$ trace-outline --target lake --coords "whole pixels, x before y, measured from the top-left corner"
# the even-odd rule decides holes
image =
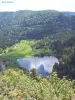
[[[29,71],[33,68],[35,68],[38,73],[44,76],[50,75],[53,69],[54,64],[57,63],[59,64],[59,62],[57,58],[52,56],[48,57],[39,57],[25,58],[17,59],[18,64],[19,62],[20,67],[27,69]]]

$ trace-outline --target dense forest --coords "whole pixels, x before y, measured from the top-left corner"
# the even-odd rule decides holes
[[[75,31],[75,16],[74,16],[71,14],[67,14],[67,11],[66,13],[62,12],[60,12],[52,10],[36,11],[31,11],[27,10],[25,11],[9,12],[0,12],[0,24],[1,22],[0,27],[0,47],[5,48],[8,46],[10,46],[15,43],[21,41],[19,40],[30,39],[42,39],[44,37],[48,37],[46,36],[53,38],[53,37],[59,39],[60,39],[61,36],[63,40],[65,36],[65,39],[73,36]]]
[[[36,11],[24,10],[26,11],[8,12],[0,12],[0,62],[3,61],[8,62],[7,65],[5,73],[0,71],[0,100],[74,100],[75,98],[75,13],[73,12],[61,12],[52,10]],[[54,67],[53,65],[53,70],[50,76],[44,77],[43,77],[37,73],[35,69],[32,69],[30,75],[26,69],[21,69],[17,61],[18,58],[31,57],[35,56],[34,57],[54,56],[58,58],[59,62],[59,64],[55,63]]]

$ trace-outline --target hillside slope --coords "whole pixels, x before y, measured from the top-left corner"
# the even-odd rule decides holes
[[[60,33],[60,35],[62,38],[61,34],[63,34],[63,33],[68,35],[69,33],[69,36],[72,36],[72,32],[74,34],[75,29],[74,25],[75,27],[75,16],[71,16],[71,15],[64,14],[61,12],[51,10],[39,11],[31,11],[27,10],[25,11],[9,12],[0,12],[0,47],[4,48],[5,47],[9,46],[21,40],[28,39],[40,39],[47,36],[49,37],[50,35],[51,37],[56,34],[57,34],[57,38],[58,37]]]

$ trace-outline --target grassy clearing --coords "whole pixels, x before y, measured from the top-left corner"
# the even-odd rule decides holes
[[[3,53],[0,57],[0,60],[10,61],[9,62],[8,66],[14,67],[15,65],[17,68],[18,64],[16,61],[18,58],[31,57],[33,56],[33,52],[32,45],[37,41],[29,41],[23,40],[18,43],[8,48],[7,47],[4,51],[4,55]]]

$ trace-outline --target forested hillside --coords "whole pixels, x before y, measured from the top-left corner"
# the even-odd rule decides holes
[[[73,15],[66,12],[61,12],[50,10],[38,11],[34,11],[24,10],[26,11],[8,12],[0,12],[0,49],[0,54],[2,54],[0,57],[1,60],[8,60],[10,65],[12,66],[16,66],[15,65],[17,58],[25,57],[38,56],[53,56],[57,57],[60,61],[59,67],[57,64],[55,68],[54,66],[54,70],[57,71],[59,76],[62,77],[65,75],[66,76],[68,76],[68,78],[75,79],[74,73],[75,69],[74,67],[75,63],[74,59],[75,53],[75,16],[71,16]],[[60,66],[63,66],[62,70],[61,70]],[[27,41],[23,41],[24,40],[28,40]],[[64,61],[64,66],[63,64]],[[23,40],[21,41],[19,40]],[[61,71],[63,70],[63,72]],[[14,46],[11,46],[12,45]]]
[[[75,12],[66,12],[68,11],[64,12],[63,13],[75,16]]]
[[[70,39],[64,41],[58,40],[51,40],[51,39],[47,37],[47,38],[42,39],[35,44],[34,45],[34,56],[54,56],[58,58],[60,63],[58,64],[60,65],[56,64],[55,63],[54,70],[55,71],[57,71],[59,76],[59,77],[63,78],[61,77],[66,76],[68,77],[66,78],[75,79],[75,37],[71,37]]]
[[[49,36],[47,37],[53,38],[54,35],[54,38],[60,39],[61,37],[63,40],[65,36],[65,39],[69,38],[73,36],[75,31],[75,16],[73,16],[69,14],[65,14],[61,12],[51,10],[39,11],[33,11],[25,10],[25,11],[9,12],[0,12],[0,47],[4,48],[13,44],[20,41],[20,40],[29,39],[40,39],[44,37],[45,37]]]
[[[38,11],[34,11],[24,10],[26,11],[8,12],[0,12],[0,66],[2,68],[1,64],[5,64],[5,71],[2,71],[1,68],[0,69],[0,100],[75,100],[75,18],[74,13],[66,12],[61,12],[50,10]],[[33,57],[33,56],[37,57],[52,56],[57,57],[58,61],[59,59],[59,64],[55,63],[53,67],[52,73],[49,76],[45,77],[40,74],[36,72],[35,68],[32,68],[29,73],[26,69],[24,69],[20,68],[20,66],[17,61],[17,59],[22,58],[29,57]]]
[[[16,44],[8,48],[4,49],[5,50],[0,49],[0,53],[1,51],[2,55],[0,55],[0,60],[8,61],[9,63],[8,65],[12,67],[18,67],[17,62],[16,62],[18,58],[31,57],[35,56],[36,57],[52,56],[54,56],[58,58],[59,60],[59,65],[57,64],[55,64],[53,71],[56,71],[57,72],[59,77],[62,78],[63,76],[67,76],[67,78],[74,79],[75,79],[75,37],[73,37],[69,39],[62,42],[63,41],[58,40],[54,41],[56,40],[51,40],[51,39],[47,37],[48,38],[46,38],[39,40],[35,41],[37,40],[33,40],[29,41],[23,40]]]

